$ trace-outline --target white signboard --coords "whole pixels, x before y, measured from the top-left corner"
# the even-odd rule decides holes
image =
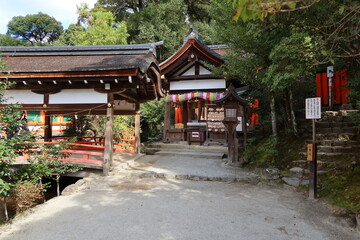
[[[328,78],[332,78],[334,74],[334,66],[328,66],[327,69],[327,76]]]
[[[307,98],[306,101],[306,119],[321,119],[321,98],[319,97],[315,98]]]

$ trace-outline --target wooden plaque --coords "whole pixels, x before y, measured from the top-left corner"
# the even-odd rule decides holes
[[[315,156],[315,144],[307,144],[307,161],[314,161],[315,159],[314,160]]]

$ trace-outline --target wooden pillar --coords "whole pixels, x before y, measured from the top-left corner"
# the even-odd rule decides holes
[[[244,111],[243,122],[242,120],[243,135],[244,137],[243,142],[244,140],[243,145],[244,150],[246,149],[247,135],[247,117],[246,108]]]
[[[169,102],[165,102],[164,120],[164,122],[163,136],[163,140],[164,142],[168,141],[166,140],[167,132],[170,128],[171,114],[171,103]]]
[[[114,126],[113,118],[114,114],[113,101],[114,98],[112,93],[109,93],[108,96],[107,114],[106,117],[105,136],[104,155],[103,175],[106,176],[108,175],[110,170],[110,166],[112,165],[113,153],[113,124]]]
[[[140,154],[141,150],[141,141],[140,132],[141,128],[140,123],[140,115],[139,104],[137,104],[137,110],[135,114],[135,139],[136,147],[135,152],[139,154]]]
[[[44,94],[44,97],[43,102],[44,102],[43,106],[45,115],[44,118],[44,141],[50,141],[52,137],[52,131],[51,118],[50,113],[46,111],[47,106],[49,103],[49,94]]]
[[[50,141],[52,137],[52,131],[51,116],[50,117],[49,113],[45,112],[44,131],[44,141]]]
[[[236,156],[236,154],[235,145],[237,141],[235,141],[236,125],[237,127],[238,122],[225,122],[224,124],[228,132],[228,159],[230,163],[234,163],[237,161]]]

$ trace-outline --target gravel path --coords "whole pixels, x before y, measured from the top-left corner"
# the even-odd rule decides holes
[[[95,179],[89,179],[79,182],[71,195],[55,198],[35,208],[32,213],[15,219],[12,225],[8,225],[0,227],[0,239],[7,240],[48,240],[71,240],[78,239],[95,240],[128,239],[133,240],[142,239],[153,240],[166,239],[223,240],[228,239],[265,240],[274,239],[279,240],[316,239],[353,240],[359,238],[359,234],[350,229],[340,227],[334,223],[329,211],[325,206],[315,201],[310,201],[305,197],[291,190],[260,184],[254,185],[242,183],[210,182],[147,178],[132,178],[117,176]]]

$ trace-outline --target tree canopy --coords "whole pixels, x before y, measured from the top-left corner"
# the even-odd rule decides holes
[[[25,44],[21,41],[15,38],[5,34],[0,34],[0,46],[18,46],[23,45]]]
[[[126,39],[128,35],[126,26],[124,22],[117,23],[113,14],[107,11],[103,8],[98,6],[97,8],[90,10],[87,5],[83,5],[78,8],[79,19],[77,24],[71,24],[69,27],[60,38],[57,45],[107,45],[126,44],[127,40]]]
[[[26,41],[31,44],[48,44],[54,42],[60,35],[63,31],[62,24],[54,18],[46,14],[40,12],[37,14],[31,14],[24,16],[19,16],[13,17],[11,21],[8,24],[8,34],[15,37]]]

